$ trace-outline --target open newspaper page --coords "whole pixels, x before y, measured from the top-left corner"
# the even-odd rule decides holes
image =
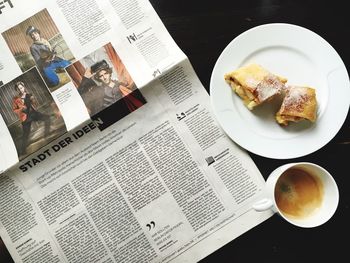
[[[167,32],[161,21],[148,1],[88,0],[76,0],[72,1],[60,0],[53,1],[27,0],[0,1],[0,143],[0,173],[38,150],[54,139],[98,114],[108,116],[108,112],[100,113],[117,100],[126,101],[121,113],[118,114],[120,118],[144,104],[139,89],[186,58]],[[107,78],[103,76],[106,72],[110,73],[114,86],[107,90]]]
[[[142,93],[147,101],[145,105],[102,131],[98,128],[103,124],[102,119],[88,122],[50,144],[37,155],[31,156],[0,177],[1,213],[1,235],[14,259],[25,262],[36,262],[38,258],[45,258],[52,262],[195,262],[270,216],[270,213],[258,213],[251,210],[251,205],[260,193],[265,181],[249,156],[228,139],[215,122],[209,103],[209,97],[192,70],[189,63],[185,60],[163,76],[143,88]],[[33,161],[41,154],[46,156],[46,160],[34,166]]]
[[[256,213],[250,207],[260,194],[265,181],[248,154],[227,138],[214,119],[208,95],[195,74],[189,62],[170,37],[148,1],[53,1],[49,4],[36,1],[12,1],[0,1],[1,36],[0,41],[1,61],[0,76],[4,86],[0,86],[2,108],[9,107],[6,112],[2,112],[1,143],[2,160],[16,155],[16,164],[0,176],[0,236],[15,262],[196,262],[271,216],[271,212]],[[10,47],[10,37],[23,29],[33,36],[46,32],[38,25],[49,25],[53,21],[74,58],[58,60],[68,64],[46,75],[44,68],[39,69],[30,50],[23,54],[32,63],[23,70],[18,55]],[[54,122],[58,127],[63,124],[64,128],[48,138],[35,140],[34,130],[38,139],[45,135],[45,127],[50,126],[50,132]],[[22,150],[26,124],[24,113],[31,123],[24,153],[20,159],[17,151]],[[15,100],[27,102],[29,106],[14,114]],[[59,77],[58,87],[51,88],[54,75]],[[97,24],[94,34],[84,31],[87,23],[92,31]],[[34,40],[24,33],[23,44]],[[9,16],[13,17],[11,24],[1,22]],[[18,6],[22,17],[12,15]],[[51,97],[49,105],[39,101]],[[41,39],[40,43],[46,47],[52,45]],[[82,19],[96,19],[78,24]],[[15,143],[15,130],[20,143]],[[54,109],[57,115],[49,113],[49,109]],[[26,89],[24,99],[21,85]],[[127,12],[132,7],[135,12]]]

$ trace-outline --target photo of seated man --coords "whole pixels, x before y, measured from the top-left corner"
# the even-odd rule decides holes
[[[41,36],[40,30],[33,26],[29,26],[26,31],[26,35],[30,36],[30,38],[34,41],[30,47],[30,51],[34,59],[37,66],[43,72],[44,76],[48,83],[50,87],[58,85],[60,81],[56,71],[64,72],[65,67],[71,64],[68,60],[63,59],[58,56],[55,50],[48,41]]]
[[[12,81],[2,86],[0,90],[0,112],[8,128],[16,148],[20,160],[39,149],[58,137],[62,135],[67,131],[65,124],[58,108],[41,77],[36,67],[35,67]]]
[[[49,88],[50,92],[54,91],[70,81],[69,77],[65,70],[65,68],[75,60],[73,55],[66,43],[63,37],[47,10],[48,9],[43,9],[43,10],[30,17],[18,24],[2,33],[2,35],[22,71],[25,72],[33,67],[37,67],[46,84]]]
[[[105,109],[113,106],[116,110],[113,115],[122,117],[137,109],[147,102],[146,101],[137,87],[110,43],[106,45],[68,67],[66,69],[83,100],[90,115],[93,116],[105,110]]]

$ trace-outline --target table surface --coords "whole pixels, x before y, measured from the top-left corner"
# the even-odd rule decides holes
[[[329,42],[340,55],[346,66],[350,63],[350,46],[347,40],[350,31],[348,25],[349,12],[345,1],[287,0],[222,0],[212,1],[178,0],[174,1],[166,0],[149,0],[175,41],[188,57],[202,83],[208,92],[211,73],[215,63],[221,52],[231,40],[243,32],[251,28],[262,24],[279,22],[295,24],[305,27],[317,33]],[[307,229],[295,227],[285,222],[276,215],[227,244],[201,261],[201,263],[218,262],[253,262],[257,260],[264,262],[329,262],[347,261],[349,253],[348,238],[350,233],[349,228],[350,216],[349,212],[350,198],[348,165],[350,145],[350,117],[348,116],[340,131],[327,145],[312,154],[297,159],[280,160],[265,158],[250,153],[250,155],[265,178],[277,167],[288,162],[301,161],[313,162],[321,165],[331,172],[337,182],[340,193],[340,200],[338,208],[332,219],[323,225],[315,228]],[[8,262],[8,258],[3,253],[0,262]]]
[[[230,41],[241,33],[251,28],[262,24],[279,22],[295,24],[310,29],[321,36],[333,46],[344,62],[346,66],[350,65],[350,46],[347,38],[350,31],[348,25],[349,12],[345,5],[347,1],[277,0],[235,0],[199,1],[179,0],[175,1],[163,0],[150,0],[151,3],[175,41],[188,57],[201,82],[209,93],[209,83],[212,70],[217,59],[222,51]],[[340,193],[340,201],[337,211],[330,221],[318,227],[309,229],[295,227],[285,222],[276,215],[227,244],[201,261],[201,263],[216,262],[252,262],[257,259],[263,262],[320,262],[345,260],[349,254],[348,238],[350,233],[349,228],[350,217],[349,210],[350,198],[348,165],[350,145],[350,117],[348,116],[340,131],[329,143],[319,150],[309,155],[293,159],[279,160],[261,157],[251,153],[250,155],[263,175],[265,179],[271,171],[280,165],[290,162],[301,161],[314,162],[329,170],[334,177],[338,185]]]

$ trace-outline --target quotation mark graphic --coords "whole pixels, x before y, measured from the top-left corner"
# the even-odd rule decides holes
[[[156,222],[152,221],[148,224],[145,225],[147,226],[149,231],[153,228],[155,228],[155,223]]]

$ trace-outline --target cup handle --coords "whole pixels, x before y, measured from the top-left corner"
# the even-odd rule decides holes
[[[256,211],[261,212],[272,208],[273,204],[272,200],[267,198],[263,198],[265,199],[262,199],[258,201],[252,206]]]

